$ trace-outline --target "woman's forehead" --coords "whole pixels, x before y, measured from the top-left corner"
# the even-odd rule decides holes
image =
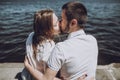
[[[57,20],[58,22],[58,18],[54,12],[53,15],[53,22],[54,24]]]

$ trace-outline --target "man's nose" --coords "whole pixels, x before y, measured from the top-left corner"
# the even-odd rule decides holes
[[[58,24],[59,26],[60,33],[64,33],[62,31],[62,26],[61,28],[62,24],[60,19]]]
[[[59,20],[59,28],[61,25],[61,20]]]

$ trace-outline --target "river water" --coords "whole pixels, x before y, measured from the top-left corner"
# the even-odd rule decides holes
[[[66,2],[71,1],[69,0],[53,0],[55,1],[49,0],[0,0],[0,62],[21,62],[24,60],[25,50],[25,42],[28,35],[32,30],[33,15],[35,11],[40,10],[46,8],[51,8],[56,12],[57,16],[60,16],[61,12],[61,6]],[[88,22],[85,29],[86,33],[91,34],[96,37],[96,38],[98,41],[99,51],[99,55],[102,55],[102,57],[107,58],[108,58],[108,61],[114,59],[112,58],[116,59],[117,56],[117,58],[118,63],[120,60],[120,18],[120,1],[118,0],[79,0],[77,1],[81,1],[86,7],[88,11]],[[116,56],[114,57],[107,57],[103,56],[103,54],[109,56]]]

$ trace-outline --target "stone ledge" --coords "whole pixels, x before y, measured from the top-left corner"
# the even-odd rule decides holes
[[[0,68],[23,68],[24,66],[24,64],[22,63],[0,63]]]
[[[0,63],[0,80],[22,80],[20,78],[20,74],[24,67],[24,64],[22,63]]]
[[[24,67],[24,64],[22,63],[0,63],[0,80],[22,80],[20,78],[20,74]],[[113,63],[109,65],[98,65],[97,68],[96,76],[96,80],[120,80],[120,63]]]
[[[120,80],[120,63],[113,63],[109,65],[99,65],[97,68],[96,76],[96,80]]]

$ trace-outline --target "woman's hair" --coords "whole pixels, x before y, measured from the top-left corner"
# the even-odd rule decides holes
[[[69,2],[65,4],[62,6],[62,10],[65,10],[65,14],[67,18],[68,24],[72,19],[76,19],[78,21],[78,25],[82,28],[84,27],[82,26],[86,23],[87,19],[87,11],[84,5],[77,1],[71,1],[73,2]]]
[[[32,39],[32,43],[34,56],[36,59],[37,47],[39,44],[42,44],[42,42],[48,39],[53,39],[53,11],[49,9],[45,9],[47,10],[42,10],[35,13],[34,16],[34,21],[33,26],[34,34]]]

